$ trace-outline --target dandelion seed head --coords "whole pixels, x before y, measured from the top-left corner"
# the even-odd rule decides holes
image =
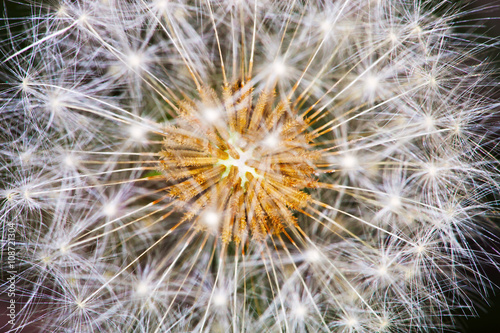
[[[29,90],[30,84],[31,84],[30,79],[29,77],[26,77],[21,80],[21,89],[23,92],[27,92]]]
[[[33,200],[32,199],[31,191],[28,189],[24,189],[22,193],[25,200],[29,201]]]
[[[57,9],[56,12],[56,16],[61,17],[67,16],[68,15],[67,8],[64,4],[60,4]]]
[[[129,128],[129,133],[131,138],[137,141],[141,142],[145,142],[147,138],[147,136],[148,130],[143,126],[136,124],[132,124]]]
[[[351,329],[354,329],[358,327],[359,325],[359,319],[351,315],[348,316],[345,316],[342,320],[343,324],[347,327]]]
[[[381,265],[377,268],[377,272],[379,276],[383,277],[388,276],[388,269],[386,265]]]
[[[221,216],[217,212],[213,211],[207,211],[205,212],[204,212],[202,217],[202,221],[204,225],[211,229],[216,229],[219,227]]]
[[[426,246],[421,244],[419,244],[415,246],[415,252],[419,254],[422,254],[426,252],[427,250]]]
[[[277,59],[269,66],[271,66],[270,69],[271,74],[276,77],[281,77],[287,74],[288,70],[286,65],[284,61],[281,59]]]
[[[489,220],[498,217],[498,181],[495,138],[498,128],[493,72],[481,54],[491,42],[454,27],[465,21],[456,7],[443,0],[433,8],[416,1],[376,0],[310,1],[61,0],[59,4],[29,4],[32,14],[22,25],[8,24],[3,30],[0,96],[0,196],[0,226],[4,235],[15,222],[20,289],[26,298],[19,327],[39,324],[39,331],[118,332],[357,332],[442,331],[452,327],[457,310],[468,309],[492,286],[483,267],[497,267],[495,230]]]
[[[267,135],[263,141],[263,144],[268,147],[270,148],[274,148],[278,146],[279,142],[279,138],[276,133],[275,135],[274,133],[272,134]]]
[[[379,329],[383,331],[390,327],[390,322],[387,318],[381,317],[379,320]]]
[[[77,160],[73,155],[69,154],[67,154],[64,158],[64,164],[69,167],[73,167],[77,165]]]
[[[19,158],[21,162],[25,163],[29,163],[33,156],[33,152],[31,150],[28,150],[24,151],[19,154]]]
[[[208,107],[203,109],[202,114],[204,118],[205,119],[209,122],[212,123],[216,122],[221,116],[219,109],[213,108]]]
[[[144,281],[139,281],[135,289],[136,294],[140,296],[145,296],[149,294],[150,290],[150,286],[149,286],[148,282]]]
[[[388,39],[393,43],[397,43],[399,41],[399,37],[398,36],[395,32],[391,31],[388,34]]]
[[[215,292],[212,299],[213,303],[216,307],[226,307],[228,304],[228,296],[226,292],[220,289]]]
[[[334,25],[333,26],[332,22],[326,19],[322,21],[321,20],[320,26],[321,30],[326,34],[330,33]]]
[[[75,305],[76,305],[78,309],[82,310],[86,309],[87,305],[86,303],[80,300],[75,300]]]
[[[428,81],[430,86],[435,87],[439,86],[438,85],[438,82],[436,78],[436,77],[432,76],[434,75],[429,75]]]
[[[344,171],[348,171],[355,170],[359,167],[359,162],[356,156],[352,154],[344,154],[341,158],[341,166]]]
[[[58,93],[50,93],[48,96],[48,105],[51,111],[55,113],[59,113],[61,112],[64,105],[63,101]]]
[[[432,131],[433,130],[435,126],[436,120],[432,115],[428,114],[429,115],[425,115],[423,119],[423,123],[425,127],[428,131]]]
[[[308,312],[308,308],[303,304],[294,304],[292,311],[293,315],[297,318],[302,320],[307,317]]]
[[[117,214],[118,210],[118,206],[116,202],[114,202],[110,201],[103,205],[102,210],[105,216],[110,217],[110,218],[113,217]]]
[[[143,68],[145,61],[144,57],[142,54],[138,53],[132,53],[127,56],[126,61],[130,68],[137,70]]]
[[[366,91],[371,94],[375,93],[379,88],[380,83],[380,79],[376,76],[371,74],[369,76],[368,74],[364,81],[364,86]]]
[[[396,209],[400,208],[402,204],[401,197],[393,194],[388,197],[388,206],[392,209]]]
[[[76,21],[78,25],[83,27],[89,24],[89,15],[86,13],[81,13]]]
[[[438,173],[438,169],[434,163],[428,163],[425,168],[426,168],[425,170],[429,177],[432,178],[436,177]]]
[[[69,252],[70,248],[69,248],[67,243],[63,243],[58,246],[59,251],[62,255],[66,255]]]
[[[423,33],[423,30],[421,26],[417,25],[418,26],[415,26],[411,32],[413,33],[411,34],[420,35]]]
[[[306,261],[310,263],[316,263],[320,261],[321,259],[321,254],[315,249],[309,249],[305,251],[304,256]]]

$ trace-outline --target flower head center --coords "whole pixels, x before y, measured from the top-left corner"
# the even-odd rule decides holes
[[[226,171],[222,174],[222,178],[227,177],[230,172],[232,167],[235,167],[237,170],[238,176],[241,181],[241,187],[245,190],[245,185],[248,181],[246,174],[249,173],[254,177],[263,177],[258,174],[255,168],[247,165],[247,161],[253,158],[251,150],[245,152],[240,149],[236,147],[232,148],[237,152],[236,157],[233,157],[229,151],[225,151],[229,155],[227,159],[219,159],[216,165],[222,165],[226,167]]]
[[[179,112],[180,116],[175,125],[165,128],[163,149],[160,153],[163,173],[169,184],[169,194],[186,213],[183,222],[192,221],[197,228],[219,234],[225,243],[232,239],[238,243],[250,235],[261,240],[266,234],[279,232],[286,228],[296,227],[296,219],[292,212],[307,205],[310,196],[301,190],[314,186],[316,165],[321,154],[310,145],[311,138],[308,134],[308,124],[294,110],[287,99],[274,103],[274,91],[263,91],[254,99],[252,89],[245,89],[240,83],[230,87],[224,87],[221,99],[214,90],[207,88],[200,91],[200,102],[188,100],[180,102]],[[207,223],[207,216],[214,216]]]

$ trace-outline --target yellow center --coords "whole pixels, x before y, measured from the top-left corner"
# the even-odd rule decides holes
[[[161,170],[169,184],[169,194],[185,212],[184,221],[192,220],[197,228],[219,234],[225,243],[233,239],[236,243],[246,239],[250,233],[254,239],[263,239],[266,234],[280,232],[285,228],[296,227],[296,219],[292,212],[305,206],[309,200],[309,196],[302,189],[316,186],[315,173],[320,154],[309,145],[311,140],[307,132],[307,123],[290,108],[288,101],[280,101],[274,106],[274,92],[262,92],[254,102],[251,89],[243,93],[236,83],[232,88],[223,88],[223,99],[218,98],[215,92],[207,88],[200,92],[201,103],[188,100],[180,103],[178,119],[175,126],[166,127],[164,136],[163,149],[160,153],[162,166]],[[208,119],[206,109],[217,115]]]
[[[227,159],[219,159],[215,165],[222,165],[226,167],[225,171],[222,175],[222,179],[228,176],[232,167],[237,168],[238,172],[238,176],[241,181],[241,186],[245,191],[245,184],[249,181],[245,173],[250,173],[253,177],[258,178],[263,176],[258,174],[255,168],[250,167],[246,164],[249,159],[253,159],[252,152],[254,150],[248,150],[244,152],[240,149],[236,147],[232,148],[237,151],[239,158],[233,158],[228,150],[224,151],[229,155]]]

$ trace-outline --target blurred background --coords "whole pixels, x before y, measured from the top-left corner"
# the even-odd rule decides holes
[[[496,39],[496,47],[492,47],[490,51],[489,59],[496,64],[497,72],[497,82],[500,81],[500,22],[500,0],[480,0],[472,1],[461,1],[470,12],[465,18],[479,27],[475,29],[476,33]],[[500,333],[500,289],[495,289],[495,297],[490,298],[489,304],[483,304],[483,308],[478,310],[479,317],[464,318],[460,320],[467,333]],[[500,285],[500,274],[491,270],[488,272],[493,283]],[[500,83],[498,83],[495,89],[497,101],[500,98]],[[497,142],[500,142],[500,133],[499,133]],[[497,225],[500,225],[500,221],[496,221]],[[496,159],[500,159],[499,155]]]

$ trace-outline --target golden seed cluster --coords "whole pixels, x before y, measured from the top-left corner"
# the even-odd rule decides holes
[[[292,211],[305,207],[310,198],[302,189],[316,187],[315,171],[317,164],[321,159],[321,152],[314,150],[311,145],[312,137],[308,132],[308,123],[296,111],[288,100],[277,100],[274,89],[268,89],[257,94],[241,82],[237,82],[231,86],[223,87],[222,98],[211,88],[201,88],[200,101],[184,100],[179,105],[180,116],[175,124],[165,129],[165,136],[161,153],[161,170],[171,185],[169,194],[180,202],[186,212],[184,221],[193,220],[197,228],[214,229],[221,233],[222,241],[227,242],[233,240],[239,244],[250,232],[253,239],[262,240],[267,233],[279,233],[287,227],[294,227],[297,223]]]

